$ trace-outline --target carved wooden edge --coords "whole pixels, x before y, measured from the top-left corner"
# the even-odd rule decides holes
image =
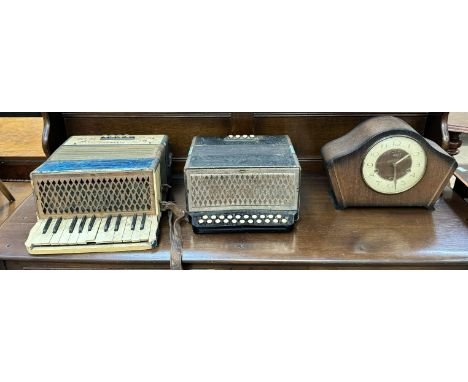
[[[42,148],[47,158],[67,139],[62,113],[42,113],[44,124],[42,138]]]
[[[460,152],[459,149],[462,145],[462,141],[460,137],[460,136],[463,132],[468,134],[468,127],[464,126],[452,125],[448,125],[449,141],[449,145],[448,150],[449,154],[453,156],[458,154]]]
[[[449,146],[449,141],[448,118],[449,112],[429,112],[427,118],[424,136],[438,144],[441,148],[448,152]]]

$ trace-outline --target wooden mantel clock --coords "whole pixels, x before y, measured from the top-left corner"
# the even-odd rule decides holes
[[[421,207],[432,208],[457,167],[456,161],[436,144],[422,136],[404,121],[393,116],[382,116],[369,119],[363,122],[347,134],[326,144],[322,149],[322,154],[329,177],[336,203],[339,208],[356,207]]]

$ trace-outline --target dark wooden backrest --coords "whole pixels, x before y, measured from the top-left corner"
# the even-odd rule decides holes
[[[420,133],[434,140],[444,148],[448,147],[447,113],[44,113],[45,125],[43,139],[44,150],[48,156],[71,135],[112,134],[168,134],[174,158],[174,172],[181,172],[193,137],[197,135],[214,136],[225,136],[231,134],[248,134],[267,135],[286,134],[290,136],[304,171],[322,172],[322,162],[319,149],[326,143],[348,132],[364,120],[376,115],[387,114],[402,118]]]

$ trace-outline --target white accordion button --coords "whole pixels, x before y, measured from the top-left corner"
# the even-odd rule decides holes
[[[289,221],[285,218],[283,218],[282,221],[282,223],[286,223]]]
[[[244,135],[241,137],[246,138],[248,137],[248,135]]]
[[[250,218],[248,221],[249,224],[252,224],[253,222],[252,218],[251,220]]]
[[[203,224],[204,222],[204,220],[203,219],[199,219],[198,222],[199,224]]]
[[[207,221],[208,224],[211,224],[212,222],[211,218],[210,220],[209,218]]]
[[[254,219],[257,219],[257,215],[252,215],[253,220]]]
[[[279,219],[283,216],[279,214],[275,216],[277,217],[275,218]]]
[[[208,216],[206,215],[205,214],[202,218],[206,220],[208,219]]]
[[[235,220],[234,218],[232,221],[233,224],[236,224],[237,222],[236,218]]]
[[[240,219],[241,217],[241,215],[236,215],[235,217],[236,219]]]
[[[241,219],[240,222],[242,224],[246,223],[245,222],[245,220]]]
[[[232,215],[228,215],[227,217],[228,219],[232,219],[234,217]]]
[[[262,219],[265,219],[265,215],[260,215],[261,220]]]
[[[256,136],[254,135],[250,135],[250,138],[254,138]]]
[[[215,222],[216,223],[218,224],[222,221],[220,219],[216,219]]]
[[[256,222],[257,223],[259,224],[263,222],[262,221],[261,219],[257,219]]]
[[[224,215],[220,215],[219,217],[221,220],[225,219],[225,216]]]
[[[270,219],[265,219],[265,223],[270,223]]]
[[[278,223],[279,222],[278,219],[274,218],[276,219],[273,219],[274,224],[275,223]]]
[[[210,219],[211,218],[212,219],[216,219],[216,215],[211,215]]]
[[[243,217],[244,219],[248,219],[249,217],[249,215],[244,215]]]
[[[228,219],[224,219],[223,221],[225,224],[229,223],[229,220]]]
[[[268,215],[268,217],[269,219],[273,219],[274,216],[272,215]]]

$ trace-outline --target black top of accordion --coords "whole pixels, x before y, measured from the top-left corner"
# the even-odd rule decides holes
[[[299,167],[298,161],[289,137],[286,135],[279,135],[277,136],[231,136],[223,138],[221,137],[203,137],[197,136],[193,140],[186,166],[186,168],[228,168],[251,167]]]

